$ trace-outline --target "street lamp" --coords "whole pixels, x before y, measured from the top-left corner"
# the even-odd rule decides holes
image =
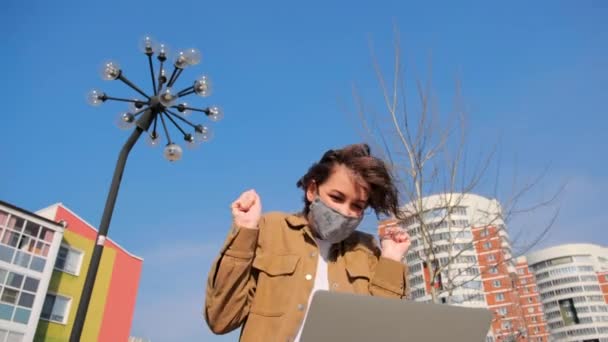
[[[201,52],[193,48],[177,52],[173,60],[171,74],[167,78],[166,62],[170,59],[168,47],[164,44],[157,44],[151,37],[147,36],[140,41],[140,49],[147,56],[153,92],[148,94],[128,79],[118,63],[111,61],[104,62],[100,71],[103,80],[119,80],[139,94],[137,98],[123,98],[111,96],[99,90],[91,90],[87,96],[88,103],[94,106],[98,106],[107,101],[116,101],[129,103],[129,110],[119,113],[116,122],[119,128],[126,129],[134,129],[120,152],[109,191],[82,293],[70,337],[70,342],[79,342],[82,332],[112,215],[124,169],[129,152],[144,131],[147,132],[146,143],[153,147],[161,144],[160,125],[167,140],[163,153],[164,157],[171,162],[181,159],[183,150],[170,136],[168,123],[172,124],[181,133],[187,147],[194,147],[213,138],[212,131],[209,127],[191,122],[187,117],[193,112],[202,112],[212,121],[220,121],[223,117],[223,111],[217,106],[210,106],[206,108],[195,108],[182,100],[192,93],[206,98],[211,94],[212,88],[210,79],[206,76],[202,76],[195,80],[193,84],[178,91],[175,90],[175,85],[183,70],[201,62]],[[155,54],[158,61],[158,72],[155,73],[153,57]],[[180,124],[189,126],[192,130],[187,132]]]

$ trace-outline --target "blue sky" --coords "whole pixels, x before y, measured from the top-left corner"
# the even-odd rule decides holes
[[[201,317],[205,280],[212,259],[219,248],[230,224],[229,203],[244,190],[254,187],[260,193],[265,210],[299,210],[301,196],[294,183],[324,150],[359,141],[357,118],[342,109],[353,105],[350,88],[356,82],[370,103],[381,101],[372,66],[368,41],[371,36],[382,67],[389,71],[394,22],[398,25],[410,77],[423,77],[431,55],[436,95],[448,102],[457,76],[463,81],[464,101],[470,109],[470,147],[472,153],[501,137],[501,153],[505,176],[515,170],[523,178],[536,176],[547,164],[552,167],[534,196],[545,196],[565,181],[569,182],[560,200],[561,215],[543,246],[573,241],[607,244],[605,198],[608,188],[606,144],[608,77],[608,5],[601,1],[515,1],[503,6],[480,1],[457,5],[447,2],[342,2],[310,1],[291,4],[286,2],[184,1],[177,3],[150,1],[57,2],[8,0],[0,14],[3,76],[0,87],[2,104],[0,147],[4,161],[0,171],[0,198],[33,211],[60,201],[94,225],[98,225],[118,152],[129,134],[114,127],[114,118],[126,106],[110,102],[96,109],[85,104],[85,94],[94,87],[113,95],[128,97],[136,95],[121,84],[101,81],[97,69],[106,58],[118,60],[129,78],[149,89],[146,59],[137,50],[138,40],[147,33],[177,49],[197,46],[203,53],[203,63],[181,74],[181,86],[206,73],[215,81],[213,97],[190,99],[196,106],[222,105],[226,119],[209,125],[215,130],[215,140],[194,151],[185,150],[183,161],[167,163],[161,153],[138,142],[129,157],[109,236],[145,260],[131,334],[159,341],[231,341],[236,336],[216,337],[209,332]],[[511,229],[535,232],[545,221],[548,213],[538,213],[512,222]],[[192,114],[196,121],[208,123],[205,117]]]

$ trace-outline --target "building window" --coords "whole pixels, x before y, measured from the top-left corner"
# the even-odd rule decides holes
[[[464,215],[462,216],[467,215],[467,209],[466,207],[456,206],[458,207],[453,207],[453,214]]]
[[[496,260],[496,256],[494,254],[490,254],[487,256],[487,260],[490,261],[494,261]]]
[[[71,303],[71,299],[63,296],[49,293],[46,297],[40,317],[47,320],[56,322],[64,324],[67,322],[67,317],[69,312],[69,308]]]
[[[572,297],[567,299],[563,299],[558,301],[561,315],[565,326],[572,325],[580,323],[576,309]]]
[[[82,252],[64,245],[62,245],[59,250],[55,264],[55,268],[64,272],[72,274],[77,275],[79,274],[82,258],[83,253]]]
[[[521,268],[517,270],[517,273],[520,275],[524,275],[525,273],[525,269]]]
[[[529,307],[528,309],[528,313],[533,313],[534,312],[534,308],[533,307]]]
[[[493,283],[493,287],[499,288],[500,286],[501,288],[501,281],[499,280],[494,280]]]
[[[8,227],[17,231],[21,231],[25,222],[25,221],[23,218],[13,215],[12,214],[8,222],[7,227]]]
[[[25,226],[24,233],[35,238],[36,236],[37,238],[40,228],[40,226],[30,221],[28,221]]]
[[[0,210],[0,226],[4,226],[6,223],[8,217],[8,213],[4,212],[5,211]]]
[[[492,267],[489,269],[489,273],[493,274],[497,274],[498,272],[498,271],[497,267]]]
[[[14,304],[16,303],[19,291],[5,287],[2,293],[1,300],[1,301],[10,304]]]
[[[24,337],[24,334],[17,332],[8,330],[0,329],[0,341],[5,341],[5,337],[6,338],[6,342],[22,342]]]
[[[528,297],[528,303],[533,303],[533,298],[532,297]]]
[[[495,300],[498,301],[504,301],[505,299],[504,294],[502,293],[497,294],[495,296]]]
[[[39,281],[38,279],[28,277],[24,275],[13,272],[0,268],[0,319],[23,324],[28,324],[36,293]]]
[[[497,311],[500,315],[505,316],[507,315],[507,311],[508,312],[506,307],[502,307],[497,310]]]
[[[562,257],[549,260],[548,263],[549,265],[554,266],[570,263],[574,262],[573,261],[573,258],[569,256],[565,257]]]
[[[486,249],[490,249],[491,247],[491,242],[487,242],[483,244],[483,248]]]
[[[11,214],[8,219],[4,233],[0,242],[0,260],[39,272],[43,271],[46,264],[46,259],[50,248],[50,244],[46,242],[51,242],[54,235],[53,231],[49,229]],[[3,229],[0,229],[1,233]]]

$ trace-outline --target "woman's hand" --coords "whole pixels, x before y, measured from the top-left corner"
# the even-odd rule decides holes
[[[380,236],[382,251],[381,256],[390,259],[401,262],[409,249],[411,242],[409,234],[404,230],[397,227],[390,227],[385,229],[383,236]]]
[[[233,220],[236,226],[239,227],[251,229],[258,229],[258,225],[261,217],[262,211],[261,199],[256,192],[252,189],[241,194],[239,198],[231,204]]]

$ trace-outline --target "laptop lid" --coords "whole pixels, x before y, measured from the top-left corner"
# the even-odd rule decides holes
[[[323,291],[317,291],[314,295],[304,325],[300,342],[382,341],[467,342],[484,342],[489,329],[492,318],[491,312],[487,309],[471,308],[438,304],[431,304],[369,296]]]

